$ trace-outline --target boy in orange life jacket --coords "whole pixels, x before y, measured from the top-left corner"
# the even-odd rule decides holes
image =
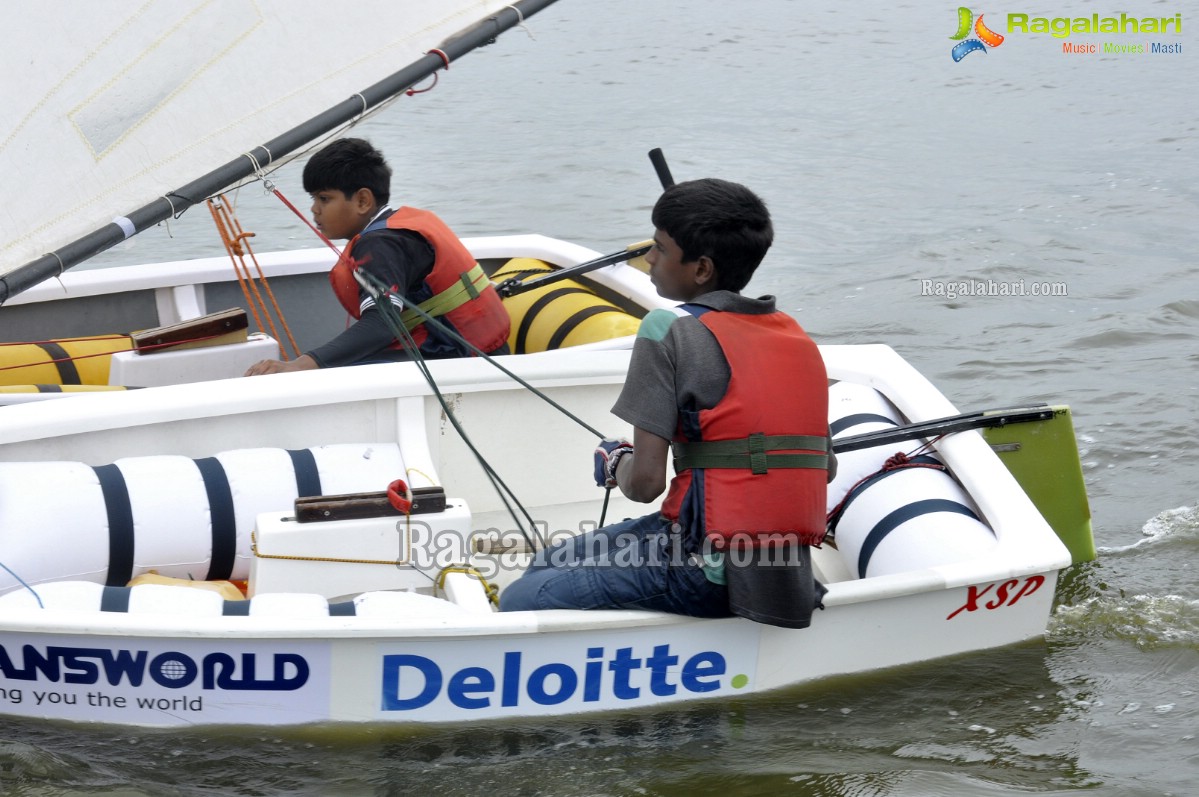
[[[365,140],[349,138],[335,141],[314,155],[303,168],[303,187],[313,198],[312,212],[315,226],[331,239],[350,240],[329,276],[337,300],[356,321],[331,341],[288,362],[267,359],[250,366],[246,376],[338,366],[397,361],[411,358],[391,331],[373,298],[361,289],[351,272],[360,267],[385,285],[398,285],[404,301],[419,305],[437,296],[438,320],[488,354],[508,354],[509,316],[485,274],[451,230],[435,214],[406,206],[394,211],[388,206],[391,172],[381,153]],[[471,350],[431,324],[420,323],[410,330],[424,359],[470,356]],[[399,297],[390,300],[402,308]]]
[[[678,308],[647,313],[637,333],[626,383],[612,412],[634,426],[634,441],[603,441],[595,453],[595,481],[641,503],[655,501],[666,487],[667,456],[673,454],[676,473],[660,510],[564,540],[539,553],[527,572],[501,594],[501,610],[564,608],[646,608],[703,617],[738,615],[779,626],[806,627],[824,589],[813,579],[808,546],[820,542],[825,531],[825,487],[835,463],[828,448],[827,377],[817,348],[793,319],[776,310],[774,297],[752,299],[740,295],[773,241],[769,212],[758,197],[742,185],[707,178],[668,187],[653,209],[654,245],[648,256],[651,280],[662,297],[683,302]]]

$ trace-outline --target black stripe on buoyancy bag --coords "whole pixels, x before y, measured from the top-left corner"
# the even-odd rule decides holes
[[[203,480],[211,519],[212,535],[212,553],[206,580],[226,580],[230,578],[235,564],[237,551],[237,534],[236,517],[232,493],[225,470],[218,459],[212,457],[194,460]]]
[[[503,298],[503,303],[512,321],[509,344],[514,353],[530,353],[624,337],[635,334],[640,323],[640,319],[589,290],[583,283],[568,278],[552,284]],[[551,273],[555,269],[546,262],[525,258],[514,258],[493,273],[492,280],[499,282],[513,278],[523,278]]]
[[[352,600],[329,604],[329,616],[356,616],[356,603]]]
[[[827,522],[828,534],[835,536],[836,528],[845,511],[850,507],[856,498],[877,481],[899,472],[899,467],[888,468],[884,468],[857,483],[845,496],[832,512],[828,515]],[[935,457],[926,454],[912,457],[906,460],[908,466],[930,467],[945,470],[945,466]]]
[[[838,453],[838,474],[828,488],[829,523],[835,531],[836,548],[847,568],[860,577],[884,575],[952,563],[987,554],[996,544],[995,535],[982,519],[968,494],[938,459],[927,455],[909,457],[907,467],[894,455],[905,453],[891,444]],[[879,392],[866,385],[838,381],[829,388],[829,422],[835,438],[899,425],[903,421],[899,410]],[[921,507],[931,511],[918,512],[908,507]]]
[[[0,559],[29,584],[70,579],[123,587],[134,576],[152,569],[166,577],[200,580],[225,573],[233,556],[231,579],[247,578],[251,560],[251,533],[259,513],[293,511],[300,483],[336,494],[378,491],[407,470],[397,443],[347,443],[319,446],[294,456],[281,448],[234,449],[215,454],[216,464],[179,455],[152,455],[124,458],[110,465],[94,466],[72,461],[0,462]],[[20,585],[16,577],[0,568],[0,593]],[[296,461],[300,462],[301,477],[296,481]]]
[[[9,343],[0,349],[0,385],[54,384],[104,386],[108,383],[112,353],[130,349],[132,344],[128,335],[109,335],[26,343]]]
[[[320,476],[312,451],[308,449],[287,450],[294,468],[298,497],[322,496]]]
[[[958,502],[945,499],[928,499],[913,502],[895,510],[883,518],[870,530],[862,544],[859,553],[857,570],[859,578],[864,578],[869,566],[871,558],[879,545],[890,533],[907,521],[926,515],[942,512],[956,513],[980,522],[980,518],[969,508]]]
[[[594,305],[578,310],[578,311],[563,321],[555,331],[546,346],[547,350],[554,350],[562,347],[568,336],[590,319],[603,314],[616,313],[628,315],[615,306]]]
[[[850,428],[867,423],[874,424],[883,424],[893,426],[899,425],[896,420],[879,414],[869,413],[858,413],[833,420],[830,424],[830,436],[835,436]]]
[[[116,464],[93,467],[100,484],[107,515],[109,552],[105,585],[110,586],[125,586],[132,577],[134,550],[134,524],[129,492],[122,472]]]
[[[61,384],[74,385],[81,384],[80,375],[68,353],[61,345],[52,341],[48,341],[37,344],[48,356],[55,366],[59,376]]]
[[[862,485],[851,500],[839,509],[835,538],[838,551],[847,567],[860,578],[893,574],[953,563],[988,555],[997,543],[995,535],[982,519],[971,498],[951,474],[942,468],[916,465],[893,468]]]
[[[579,287],[568,287],[552,288],[548,289],[538,295],[525,311],[518,328],[512,352],[519,354],[528,353],[528,340],[529,334],[542,311],[559,299],[574,295],[591,296],[588,292]]]

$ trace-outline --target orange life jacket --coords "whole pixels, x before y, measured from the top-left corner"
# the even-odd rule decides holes
[[[716,337],[732,371],[727,391],[714,408],[696,411],[680,408],[680,422],[672,447],[676,472],[661,511],[671,521],[681,520],[687,529],[702,530],[718,551],[728,546],[747,548],[770,544],[770,535],[795,535],[803,545],[819,544],[825,533],[826,485],[828,452],[827,375],[817,347],[795,321],[782,312],[757,315],[704,309],[697,317]]]
[[[432,296],[418,305],[429,314],[451,324],[460,335],[484,352],[492,352],[506,342],[509,334],[510,320],[497,292],[469,252],[449,227],[431,212],[409,207],[402,207],[386,219],[385,228],[410,230],[420,234],[434,250],[434,265],[424,281]],[[353,276],[356,265],[352,256],[353,245],[361,238],[361,233],[351,240],[330,273],[330,283],[342,307],[356,319],[360,318],[359,287]],[[407,310],[401,315],[417,346],[422,345],[429,335],[419,315]],[[401,348],[399,341],[394,341],[390,348]],[[373,223],[364,233],[377,228]]]

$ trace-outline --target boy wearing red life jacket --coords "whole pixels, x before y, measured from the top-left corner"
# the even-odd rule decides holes
[[[634,426],[634,441],[603,441],[595,453],[596,482],[639,502],[654,502],[665,490],[668,458],[676,471],[659,511],[567,539],[539,553],[527,572],[501,595],[502,610],[557,608],[643,608],[706,617],[736,615],[785,627],[806,627],[824,589],[813,578],[808,547],[824,539],[826,484],[835,468],[827,427],[827,377],[818,349],[794,320],[777,310],[773,296],[751,299],[740,294],[773,242],[769,212],[760,199],[743,185],[707,178],[668,187],[653,209],[654,246],[648,255],[651,280],[661,296],[683,303],[672,310],[653,310],[643,320],[635,342],[627,379],[613,413]]]
[[[399,295],[390,299],[402,309],[402,302],[417,304],[488,354],[506,354],[510,320],[487,276],[451,230],[431,212],[409,207],[389,208],[391,170],[380,152],[365,140],[350,138],[337,140],[311,157],[303,172],[304,189],[313,197],[312,212],[315,226],[330,240],[350,240],[329,276],[337,301],[356,321],[334,339],[288,362],[267,359],[253,365],[245,374],[251,375],[410,359],[375,304],[375,300],[360,288],[352,273],[360,267],[381,283],[399,288]],[[404,320],[424,359],[470,356],[471,350],[440,331],[429,328],[417,317]]]

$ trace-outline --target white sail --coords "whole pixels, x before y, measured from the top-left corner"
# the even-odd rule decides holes
[[[103,0],[65,5],[34,0],[15,0],[0,7],[6,43],[0,50],[0,176],[10,195],[0,207],[0,275],[100,227],[246,153],[417,60],[452,35],[509,6],[508,0],[399,0],[338,5],[312,0]]]

